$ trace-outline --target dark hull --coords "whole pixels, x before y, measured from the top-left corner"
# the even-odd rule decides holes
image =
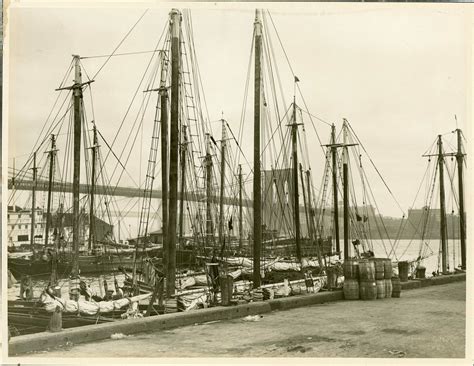
[[[118,271],[119,267],[133,267],[133,256],[128,254],[126,255],[104,255],[100,256],[88,255],[81,255],[79,258],[79,267],[81,275],[94,274],[103,274]],[[40,259],[36,260],[17,258],[8,258],[8,268],[16,279],[19,280],[25,275],[36,277],[46,277],[50,275],[51,271],[51,262]],[[194,267],[196,263],[195,253],[191,250],[177,249],[176,254],[177,265],[181,267]],[[59,259],[57,272],[60,278],[65,278],[69,276],[72,270],[72,262],[70,258],[66,256]],[[160,249],[147,252],[147,257],[160,257],[162,253]]]
[[[51,313],[47,312],[36,303],[32,301],[8,301],[8,324],[10,335],[15,336],[43,332],[47,330],[51,316]],[[111,317],[83,316],[79,316],[76,314],[72,314],[62,313],[62,329],[70,328],[87,325],[97,324],[115,321],[116,318],[119,318],[123,311],[116,311]]]
[[[94,274],[109,273],[115,271],[117,271],[119,266],[133,266],[133,259],[130,257],[114,257],[110,259],[108,258],[92,256],[81,256],[79,259],[79,266],[81,275],[90,274]],[[40,260],[33,260],[18,258],[8,258],[8,268],[17,280],[21,279],[22,276],[27,275],[34,277],[46,277],[50,275],[51,271],[51,262]],[[72,270],[72,262],[67,259],[62,259],[58,261],[57,272],[59,277],[62,278],[68,277]]]
[[[9,332],[11,336],[15,336],[43,332],[47,329],[52,315],[45,310],[35,301],[24,301],[18,300],[16,301],[8,301],[8,322]],[[87,316],[74,314],[62,313],[62,329],[78,327],[88,325],[107,323],[121,320],[121,315],[128,309],[124,308],[99,316]],[[156,304],[150,315],[162,314],[163,311],[159,312]],[[140,311],[145,311],[149,306],[145,304],[139,304]]]

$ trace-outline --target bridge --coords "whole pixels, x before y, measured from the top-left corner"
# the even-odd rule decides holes
[[[100,195],[127,197],[143,197],[144,189],[129,187],[115,187],[100,185],[96,185],[96,189],[95,194]],[[11,177],[8,181],[8,190],[14,190],[31,191],[33,187],[33,181],[26,179],[15,179],[13,186]],[[72,193],[72,183],[58,183],[53,185],[53,192],[63,192]],[[206,197],[204,194],[193,193],[191,192],[185,195],[185,200],[191,202],[201,202],[205,201]],[[37,180],[36,187],[36,191],[48,191],[48,181],[44,180]],[[227,205],[238,206],[239,202],[238,197],[224,197],[224,204]],[[84,184],[80,184],[79,191],[82,194],[90,194],[90,185]],[[156,199],[162,199],[162,190],[153,190],[151,194],[151,198]],[[252,207],[252,201],[248,199],[242,199],[242,207]],[[214,195],[211,198],[211,202],[215,203],[219,203],[219,197]],[[182,193],[178,192],[179,199],[181,199]]]

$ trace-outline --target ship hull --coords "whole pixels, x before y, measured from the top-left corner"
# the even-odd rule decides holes
[[[96,274],[113,272],[117,270],[119,266],[129,266],[133,265],[133,258],[128,256],[126,257],[114,256],[112,257],[80,256],[79,261],[80,274]],[[20,258],[8,258],[8,268],[16,279],[20,279],[22,276],[27,275],[35,277],[45,277],[50,275],[51,271],[51,262],[42,260],[36,260]],[[72,263],[70,260],[64,259],[59,261],[58,260],[57,271],[59,277],[68,277],[72,270]]]

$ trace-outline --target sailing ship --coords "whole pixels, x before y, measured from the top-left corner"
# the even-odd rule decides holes
[[[445,134],[457,137],[454,145],[449,141],[443,143],[443,135],[438,135],[435,141],[423,156],[428,158],[427,168],[424,176],[420,184],[428,187],[420,214],[413,217],[410,222],[406,221],[403,229],[412,228],[419,240],[418,257],[408,259],[409,271],[411,278],[424,278],[426,270],[425,264],[432,256],[437,257],[437,264],[432,272],[428,274],[434,276],[466,270],[467,259],[466,254],[466,227],[464,203],[464,170],[466,162],[463,144],[464,137],[461,129],[457,128],[451,134]],[[439,237],[438,250],[434,250],[432,242],[433,237]],[[445,145],[456,146],[455,151],[446,151]],[[447,216],[449,204],[451,208],[451,215]],[[437,200],[440,208],[435,209]],[[449,184],[445,182],[447,176]],[[450,164],[450,160],[455,162]]]

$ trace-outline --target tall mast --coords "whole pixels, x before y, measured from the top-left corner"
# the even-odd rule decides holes
[[[33,253],[33,257],[35,257],[36,252],[34,244],[35,244],[34,238],[35,236],[35,222],[36,200],[36,192],[37,176],[36,157],[36,150],[33,155],[33,169],[32,167],[33,175],[32,197],[31,222],[31,232],[30,243],[31,249]]]
[[[458,169],[458,179],[459,201],[460,232],[461,248],[461,267],[464,271],[466,268],[466,228],[464,206],[464,196],[463,173],[463,165],[464,155],[462,152],[462,133],[460,129],[457,129],[457,152],[456,157]]]
[[[442,143],[442,136],[438,134],[438,162],[439,168],[440,190],[440,230],[441,238],[442,260],[442,272],[445,273],[447,272],[447,253],[446,230],[445,202],[444,177],[444,159]]]
[[[220,187],[220,191],[219,214],[219,243],[221,246],[223,242],[224,220],[224,199],[225,177],[225,161],[226,139],[226,132],[225,121],[226,120],[222,119],[222,129],[221,152],[221,156]]]
[[[312,206],[312,195],[311,197],[312,187],[310,177],[310,170],[306,171],[307,186],[306,190],[308,193],[308,199],[309,223],[309,229],[311,234],[310,237],[311,240],[317,240],[316,237],[316,231],[314,225],[314,220],[315,212]],[[322,267],[323,269],[323,264],[321,251],[321,247],[318,243],[317,248],[318,261],[321,269]]]
[[[349,197],[349,191],[348,168],[348,160],[347,137],[347,120],[343,119],[343,174],[343,191],[344,225],[344,260],[349,258]]]
[[[335,146],[336,142],[336,135],[335,126],[336,125],[332,124],[331,129],[331,143],[333,146],[331,147],[332,161],[332,174],[333,192],[334,202],[333,200],[334,210],[334,221],[335,237],[336,251],[338,254],[339,258],[341,258],[340,248],[339,227],[338,197],[337,176],[337,147]]]
[[[179,134],[179,91],[180,53],[181,15],[177,9],[173,9],[170,14],[171,32],[171,103],[170,138],[170,160],[169,183],[169,210],[168,237],[167,239],[169,243],[168,254],[167,289],[167,298],[175,293],[176,251],[176,246],[177,206],[178,166]]]
[[[55,155],[56,150],[55,137],[54,135],[51,135],[51,150],[48,152],[49,156],[49,169],[48,184],[47,207],[46,216],[45,235],[44,246],[46,250],[49,240],[49,234],[51,223],[51,211],[52,191],[54,171]]]
[[[51,209],[52,191],[54,175],[54,168],[56,152],[56,147],[55,136],[51,134],[51,150],[48,152],[50,165],[49,165],[48,188],[46,219],[44,248],[46,249],[48,245],[49,235],[50,228],[52,220],[51,213]],[[52,263],[51,282],[52,286],[56,282],[57,276],[57,262],[53,259]],[[58,249],[55,245],[54,250],[56,254]],[[55,254],[53,258],[56,258]]]
[[[179,231],[179,243],[181,243],[183,236],[183,230],[184,208],[185,193],[186,185],[186,163],[187,143],[188,145],[186,130],[187,126],[183,125],[182,127],[183,141],[182,139],[181,149],[180,153],[181,153],[180,161],[181,171],[181,190],[180,188],[181,194],[180,202]]]
[[[75,277],[79,275],[79,236],[80,224],[79,195],[80,173],[81,138],[82,106],[82,79],[80,63],[80,57],[77,55],[74,56],[75,70],[75,76],[73,88],[74,106],[74,129],[73,164],[73,259],[72,276]]]
[[[159,93],[160,93],[160,106],[161,114],[160,118],[161,122],[161,139],[162,143],[161,148],[161,160],[162,182],[162,223],[163,245],[163,265],[164,271],[167,271],[168,255],[168,232],[167,234],[168,226],[168,184],[169,182],[168,167],[168,91],[166,87],[166,59],[163,54],[161,69],[161,77]]]
[[[239,253],[242,249],[243,243],[243,237],[242,233],[243,229],[242,216],[242,166],[243,165],[239,164]]]
[[[293,202],[295,234],[296,248],[296,253],[298,261],[301,262],[301,254],[300,231],[300,225],[299,202],[298,177],[298,165],[297,142],[297,133],[296,108],[295,98],[293,104],[293,122],[291,126],[292,128],[292,140],[293,174]]]
[[[260,263],[262,232],[261,201],[261,175],[260,152],[260,130],[261,118],[260,114],[261,108],[261,83],[262,77],[261,72],[262,50],[262,26],[260,18],[260,10],[257,8],[254,25],[255,43],[255,68],[254,81],[255,85],[254,92],[254,167],[253,193],[254,197],[253,208],[254,221],[253,250],[253,287],[257,288],[261,286]]]
[[[96,167],[97,153],[98,143],[97,132],[95,124],[93,126],[93,146],[91,147],[92,151],[92,165],[91,180],[90,201],[89,224],[89,230],[88,247],[89,251],[93,249],[93,242],[95,239],[95,232],[94,209],[94,201],[96,177]]]
[[[309,203],[307,200],[306,195],[307,190],[308,192],[309,187],[305,187],[305,185],[303,173],[303,168],[301,163],[299,164],[300,172],[300,178],[302,186],[303,200],[305,211],[305,215],[307,227],[308,238],[312,238],[311,237],[310,219],[308,211]]]
[[[206,245],[208,248],[211,244],[213,234],[212,229],[212,216],[211,209],[212,187],[212,158],[210,152],[210,134],[206,134],[207,141],[206,142],[206,154],[205,158],[206,172]]]

